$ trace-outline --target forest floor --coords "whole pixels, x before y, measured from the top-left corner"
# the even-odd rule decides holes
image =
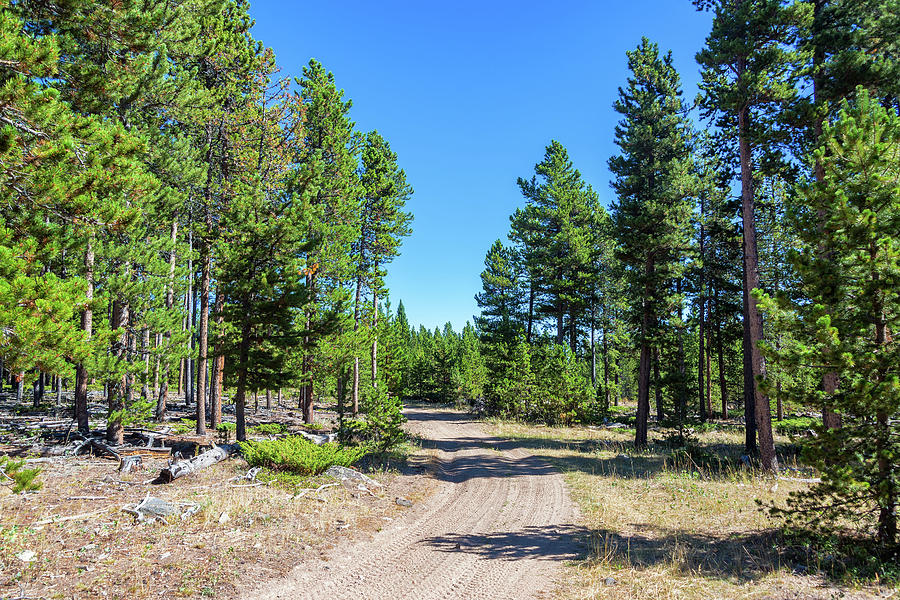
[[[651,429],[651,450],[637,454],[631,447],[631,431],[624,427],[544,427],[501,421],[477,422],[460,412],[418,404],[407,409],[412,440],[406,456],[360,466],[384,486],[368,494],[323,476],[286,483],[243,480],[249,465],[236,457],[164,486],[150,483],[166,461],[148,459],[143,470],[122,475],[110,459],[56,455],[38,442],[40,429],[58,427],[53,420],[11,414],[0,401],[0,453],[42,457],[30,465],[41,467],[42,491],[15,495],[0,485],[0,599],[171,598],[411,598],[706,599],[710,598],[819,599],[892,597],[898,589],[831,580],[819,560],[787,552],[780,546],[776,525],[756,503],[783,502],[790,491],[803,488],[805,473],[789,470],[779,481],[742,468],[742,434],[737,423],[721,423],[718,430],[696,435],[707,462],[668,450],[661,430]],[[140,524],[121,508],[140,502],[147,494],[198,509],[186,518]],[[295,409],[278,408],[251,415],[251,423],[298,423]],[[782,436],[777,437],[783,460],[789,468],[796,449]],[[297,497],[298,488],[314,490],[325,483],[333,485]],[[322,410],[325,424],[335,417]]]
[[[151,483],[167,460],[144,457],[144,469],[120,475],[116,461],[98,457],[57,455],[59,450],[39,435],[41,430],[59,426],[57,418],[9,412],[8,402],[0,405],[0,453],[32,459],[28,466],[41,468],[42,489],[36,493],[12,494],[7,486],[0,486],[0,599],[120,599],[238,597],[247,582],[277,580],[287,575],[300,560],[320,556],[342,543],[367,538],[409,510],[394,501],[401,496],[417,504],[429,491],[427,461],[430,451],[412,448],[413,456],[363,465],[363,469],[384,487],[365,494],[352,486],[335,485],[335,480],[325,476],[302,478],[292,482],[241,480],[250,468],[242,458],[233,458],[163,486]],[[183,520],[174,516],[164,521],[139,523],[122,508],[139,503],[148,495],[198,510]],[[248,415],[248,424],[300,422],[297,409],[277,408]],[[176,426],[179,416],[191,417],[189,409],[175,406],[171,412]],[[329,483],[324,489],[295,497],[300,489],[314,489]],[[182,438],[195,443],[203,442],[187,431]],[[334,416],[323,410],[319,416],[326,424]],[[214,433],[205,442],[217,441]]]
[[[722,422],[719,430],[696,435],[695,442],[709,463],[673,453],[665,445],[661,430],[651,430],[650,450],[640,453],[633,451],[633,431],[624,428],[542,427],[493,420],[486,431],[550,463],[563,472],[569,491],[583,514],[579,527],[589,540],[589,558],[569,565],[561,582],[560,599],[616,599],[705,600],[717,598],[754,598],[772,600],[821,600],[895,597],[899,588],[831,580],[823,574],[830,570],[820,559],[787,551],[779,542],[777,523],[756,502],[783,504],[789,493],[808,485],[803,469],[792,469],[796,449],[785,436],[777,436],[779,451],[786,470],[778,480],[743,468],[740,457],[743,451],[743,432],[737,423]]]

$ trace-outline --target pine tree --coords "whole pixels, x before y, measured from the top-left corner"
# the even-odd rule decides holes
[[[684,106],[681,98],[680,79],[672,64],[671,52],[661,56],[658,47],[645,38],[636,50],[627,52],[629,68],[633,74],[624,89],[620,87],[615,109],[624,117],[616,128],[616,142],[622,153],[609,160],[610,169],[616,178],[612,183],[618,198],[612,208],[612,217],[619,245],[618,258],[623,264],[628,295],[635,313],[632,318],[638,334],[636,338],[640,348],[637,421],[635,443],[639,448],[647,445],[651,359],[659,349],[666,320],[672,316],[674,303],[672,282],[680,278],[684,270],[684,257],[690,245],[690,224],[691,204],[686,193],[690,152],[688,144],[689,129],[684,119]]]
[[[356,262],[354,317],[354,330],[359,330],[362,313],[362,300],[364,289],[371,290],[373,311],[376,321],[373,325],[374,334],[371,343],[372,377],[373,385],[377,379],[377,310],[379,292],[383,289],[383,277],[385,273],[385,265],[398,255],[402,238],[412,233],[409,226],[412,216],[403,210],[407,201],[412,194],[412,188],[408,185],[404,171],[397,165],[397,155],[391,151],[390,145],[375,130],[365,136],[361,152],[359,182],[363,195],[360,205],[357,240],[352,244]],[[359,357],[355,356],[354,361],[351,403],[354,415],[358,412],[360,364]]]
[[[793,302],[784,294],[778,306],[771,298],[764,298],[764,305],[781,326],[796,325],[802,333],[793,344],[776,350],[771,343],[765,346],[768,354],[792,369],[814,367],[820,374],[835,373],[841,384],[833,389],[819,389],[816,402],[842,416],[841,428],[822,427],[804,447],[804,455],[822,474],[822,483],[793,496],[793,514],[798,519],[819,527],[846,519],[872,524],[877,541],[888,556],[898,548],[898,509],[900,505],[900,435],[900,384],[898,380],[898,354],[894,334],[900,326],[900,248],[896,233],[900,227],[900,118],[893,108],[885,108],[860,87],[853,103],[843,101],[836,123],[824,125],[821,143],[813,159],[824,170],[821,180],[806,184],[790,213],[803,242],[793,259],[802,281],[801,298]],[[820,251],[823,243],[830,249],[827,256]]]
[[[705,47],[696,57],[703,69],[702,102],[704,117],[718,119],[719,126],[733,133],[738,145],[737,159],[740,168],[743,238],[745,326],[745,377],[746,385],[745,402],[750,406],[749,390],[753,391],[753,412],[759,438],[760,459],[765,469],[775,471],[778,467],[772,431],[770,402],[759,388],[758,379],[764,375],[765,365],[758,346],[763,338],[762,322],[752,290],[759,288],[759,270],[756,234],[756,212],[753,186],[754,162],[760,160],[760,153],[775,154],[780,141],[776,118],[772,113],[778,106],[790,103],[797,93],[794,85],[802,58],[790,47],[803,23],[806,11],[792,9],[779,0],[696,0],[697,7],[714,9],[713,25]]]
[[[348,296],[342,284],[351,279],[354,270],[350,248],[352,241],[358,237],[358,202],[354,126],[349,117],[351,102],[344,99],[344,91],[337,88],[333,74],[326,71],[322,64],[313,59],[303,70],[303,76],[298,80],[304,115],[303,143],[295,158],[302,167],[301,175],[293,185],[294,190],[306,197],[310,208],[306,226],[308,238],[322,240],[307,257],[306,276],[310,300],[305,309],[305,330],[323,329],[330,313],[320,308],[341,312]],[[306,353],[302,362],[301,370],[306,382],[301,389],[301,407],[308,422],[313,420],[313,378],[315,338],[309,335],[305,340]]]
[[[593,234],[598,205],[596,193],[584,182],[580,173],[573,165],[565,148],[555,139],[545,150],[544,159],[535,166],[535,175],[529,180],[519,178],[518,184],[527,202],[526,206],[511,217],[512,232],[510,236],[519,246],[530,280],[530,293],[541,302],[532,310],[534,298],[529,299],[529,333],[532,315],[555,318],[556,322],[556,343],[566,343],[567,332],[570,349],[576,350],[578,335],[587,308],[592,269],[591,257],[594,246]]]

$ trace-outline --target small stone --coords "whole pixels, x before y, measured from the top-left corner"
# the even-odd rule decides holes
[[[17,554],[16,557],[23,562],[29,562],[33,561],[36,556],[35,552],[30,550],[26,550]]]
[[[614,578],[610,577],[608,577],[604,579],[604,585],[609,586],[614,586],[618,583],[617,582]]]
[[[414,504],[411,501],[405,498],[401,497],[397,497],[395,500],[395,503],[400,506],[406,507],[410,507]]]
[[[226,512],[222,512],[218,520],[219,524],[223,524],[227,523],[230,519],[230,515]]]

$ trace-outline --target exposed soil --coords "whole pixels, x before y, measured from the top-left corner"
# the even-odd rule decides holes
[[[404,600],[448,598],[520,599],[548,597],[565,562],[585,555],[584,530],[576,525],[578,513],[568,494],[562,475],[548,463],[517,447],[516,443],[489,436],[480,425],[453,411],[419,407],[407,410],[409,431],[422,437],[423,446],[432,450],[433,493],[407,510],[403,518],[394,521],[367,541],[339,544],[320,559],[303,560],[287,578],[247,588],[242,597],[263,600],[282,598],[354,598]]]

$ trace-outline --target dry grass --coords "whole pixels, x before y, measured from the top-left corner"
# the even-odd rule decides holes
[[[374,475],[386,486],[374,496],[336,486],[296,499],[292,489],[276,484],[242,487],[246,482],[227,480],[245,473],[248,467],[242,459],[228,460],[197,474],[164,486],[145,483],[164,463],[150,464],[146,471],[118,478],[115,462],[101,459],[68,458],[41,465],[44,488],[36,494],[14,495],[0,487],[0,598],[25,596],[36,598],[118,598],[125,599],[195,597],[237,597],[241,583],[284,575],[301,560],[321,556],[343,538],[371,535],[403,511],[392,500],[400,494],[416,500],[428,491],[419,469],[410,469],[406,476],[392,469]],[[174,502],[196,502],[202,510],[183,522],[176,517],[160,523],[139,523],[121,510],[123,505],[140,501],[148,494]],[[302,482],[303,487],[315,487],[331,479],[313,477]],[[82,518],[36,525],[43,520],[84,514]],[[29,563],[18,558],[24,550],[36,553]]]
[[[878,586],[856,586],[830,581],[816,574],[816,565],[795,556],[789,558],[780,548],[776,524],[758,506],[757,501],[783,503],[789,492],[807,484],[775,479],[744,469],[738,459],[744,441],[741,432],[715,432],[699,435],[700,444],[722,460],[699,465],[685,458],[674,460],[663,446],[652,443],[649,452],[634,453],[630,433],[615,429],[561,428],[536,427],[516,423],[492,422],[493,434],[508,438],[556,464],[565,474],[570,490],[581,509],[589,549],[584,560],[570,566],[558,593],[562,599],[706,599],[723,598],[814,599],[891,597],[897,590]],[[783,438],[778,440],[786,454],[791,455]],[[653,431],[650,437],[660,441],[660,435]]]

